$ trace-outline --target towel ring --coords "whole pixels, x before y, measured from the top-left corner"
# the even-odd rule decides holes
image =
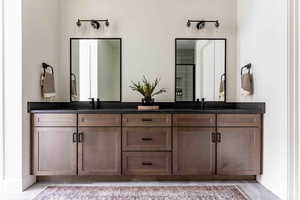
[[[252,66],[252,64],[250,63],[241,68],[241,74],[242,76],[245,69],[249,71],[248,72],[249,74]]]
[[[53,67],[45,63],[42,63],[42,66],[44,71],[43,75],[44,77],[47,69],[48,68],[50,68],[52,73],[53,74],[54,74],[54,70]]]
[[[225,73],[221,75],[221,81],[223,81],[224,80],[225,82],[225,77]]]
[[[73,73],[71,73],[71,78],[73,78],[73,80],[77,81],[76,80],[76,75]]]

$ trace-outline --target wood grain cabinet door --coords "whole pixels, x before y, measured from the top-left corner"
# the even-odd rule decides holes
[[[34,175],[44,176],[51,175],[76,175],[77,171],[77,150],[76,137],[72,137],[76,135],[76,128],[70,127],[39,127],[34,129],[34,149],[33,147],[34,155],[33,159],[34,169]]]
[[[260,165],[261,139],[260,128],[242,128],[234,127],[232,128],[218,128],[218,132],[220,133],[219,143],[217,145],[217,175],[258,175],[260,172]]]
[[[215,173],[215,155],[216,143],[213,142],[212,137],[212,133],[216,132],[214,128],[185,127],[184,127],[174,127],[173,132],[173,175],[211,175]]]
[[[121,175],[121,127],[80,127],[78,132],[79,136],[78,141],[78,175]]]

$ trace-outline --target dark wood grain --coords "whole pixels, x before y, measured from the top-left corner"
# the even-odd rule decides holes
[[[78,144],[78,175],[121,175],[121,128],[115,127],[85,127],[87,128],[80,127],[78,133],[82,135]]]
[[[260,127],[261,123],[261,115],[259,114],[221,114],[217,115],[217,126],[222,127]]]
[[[213,175],[215,172],[215,156],[216,144],[212,140],[212,133],[216,130],[213,128],[209,128],[187,127],[177,127],[173,129],[173,175]]]
[[[121,115],[119,114],[79,114],[78,117],[78,126],[85,127],[90,127],[111,126],[121,126]]]
[[[218,130],[221,134],[221,142],[217,146],[217,175],[258,175],[260,172],[260,168],[261,136],[259,128],[239,128],[236,127],[232,128],[219,128]]]
[[[203,127],[214,127],[216,124],[216,115],[214,114],[174,114],[173,117],[173,126],[177,126],[194,127],[198,127],[196,126]]]
[[[143,126],[147,127],[152,126],[160,127],[171,126],[171,114],[124,114],[123,117],[123,126],[134,127]]]
[[[148,176],[152,176],[171,175],[171,153],[169,152],[124,152],[123,155],[123,175],[129,175]]]
[[[77,126],[77,114],[34,114],[33,117],[33,126],[53,126],[57,127],[66,126]]]
[[[123,147],[123,151],[171,151],[172,149],[172,143],[171,139],[172,135],[172,130],[171,128],[159,127],[127,127],[128,128],[123,128],[122,137],[123,141],[122,142]]]
[[[34,129],[34,146],[33,150],[34,154],[34,175],[40,175],[38,176],[49,175],[76,175],[77,171],[77,144],[73,142],[73,133],[76,133],[76,128],[70,127],[38,127]]]

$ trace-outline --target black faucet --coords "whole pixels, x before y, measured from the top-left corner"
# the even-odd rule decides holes
[[[201,98],[201,110],[204,110],[205,108],[205,98]]]
[[[91,100],[90,104],[92,104],[92,108],[95,109],[95,99],[93,98],[88,98]]]
[[[201,98],[201,103],[199,98],[198,97],[196,100],[196,106],[197,108],[200,103],[200,109],[203,110],[205,109],[205,98]]]
[[[96,107],[98,109],[100,109],[101,105],[101,103],[100,98],[97,98],[97,102]]]

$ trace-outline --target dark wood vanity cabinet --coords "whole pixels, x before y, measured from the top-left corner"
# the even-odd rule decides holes
[[[78,175],[121,175],[121,127],[80,127],[78,132],[79,136],[78,147]]]
[[[219,135],[217,146],[217,173],[220,175],[257,175],[261,173],[261,115],[227,115],[221,114],[216,117],[218,117],[217,131]]]
[[[223,176],[257,175],[261,173],[261,166],[262,114],[147,114],[143,113],[137,114],[50,114],[32,114],[33,162],[33,174],[39,176],[66,175],[91,176],[97,175],[102,176],[174,176],[178,177]]]
[[[215,129],[210,127],[206,128],[198,127],[174,127],[173,130],[173,175],[213,175],[215,172],[215,156],[216,144],[212,142],[212,134]]]
[[[121,175],[121,115],[100,114],[100,115],[88,114],[78,115],[78,126],[77,123],[77,114],[34,114],[33,119],[33,173],[38,176],[61,175]]]
[[[176,175],[258,175],[261,171],[261,115],[257,114],[228,114],[206,115],[202,114],[188,115],[181,114],[179,115],[173,115],[173,144],[173,174]],[[193,119],[192,122],[186,119]]]
[[[123,175],[130,176],[132,175],[137,176],[156,176],[171,175],[172,173],[171,169],[172,147],[171,143],[172,133],[172,114],[123,114],[123,131],[122,135],[123,151],[123,158],[122,162],[123,170]]]
[[[33,173],[36,175],[76,175],[77,171],[77,151],[76,136],[77,130],[76,126],[77,118],[76,114],[50,114],[52,115],[44,114],[35,114],[33,118]]]
[[[76,131],[76,127],[35,127],[33,132],[34,138],[34,174],[37,175],[76,175],[77,169],[77,162],[76,164],[77,156],[77,146],[76,142],[73,142],[73,136]]]

